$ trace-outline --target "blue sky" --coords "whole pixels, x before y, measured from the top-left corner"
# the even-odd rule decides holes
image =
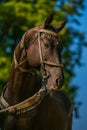
[[[87,48],[84,47],[83,50],[82,59],[81,59],[84,64],[84,66],[80,67],[76,67],[75,71],[76,71],[77,76],[73,79],[73,84],[75,84],[79,86],[79,88],[77,98],[78,102],[80,100],[82,103],[82,105],[79,110],[80,114],[80,118],[78,119],[73,119],[73,130],[87,130]],[[86,33],[86,41],[87,39],[87,0],[85,0],[85,4],[84,2],[86,8],[84,12],[83,11],[83,15],[80,19],[81,23],[80,30]]]

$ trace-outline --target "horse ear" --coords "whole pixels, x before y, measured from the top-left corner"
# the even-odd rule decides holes
[[[46,19],[43,24],[43,28],[45,28],[49,27],[53,20],[53,18],[54,14],[52,12]]]
[[[67,21],[67,20],[66,18],[63,22],[55,26],[56,31],[58,32],[63,29],[63,28],[65,25]]]

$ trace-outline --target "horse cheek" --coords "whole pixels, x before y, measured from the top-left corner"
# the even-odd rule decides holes
[[[28,63],[30,66],[37,67],[40,65],[40,58],[38,50],[39,49],[35,46],[33,45],[28,49],[27,54]]]

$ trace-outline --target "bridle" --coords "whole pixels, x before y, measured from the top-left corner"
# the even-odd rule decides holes
[[[55,34],[55,32],[44,29],[40,29],[38,32],[38,37],[39,49],[40,61],[41,65],[45,64],[49,66],[55,67],[59,67],[63,68],[65,66],[62,64],[58,64],[48,61],[43,60],[42,52],[41,45],[40,35],[41,33],[45,33],[50,34],[57,37],[58,36],[56,32]],[[20,71],[24,72],[28,72],[33,73],[29,70],[25,69],[23,69],[20,65],[24,64],[27,60],[28,59],[24,59],[22,62],[18,63],[15,52],[14,53],[14,58],[15,68],[19,68]],[[24,48],[24,37],[23,35],[22,48]]]

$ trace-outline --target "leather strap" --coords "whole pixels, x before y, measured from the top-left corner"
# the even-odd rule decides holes
[[[0,108],[2,109],[6,108],[10,106],[6,100],[4,98],[4,94],[8,84],[4,87],[4,88],[1,95],[0,100]]]
[[[40,90],[31,97],[27,99],[22,102],[12,106],[6,106],[6,108],[2,110],[0,110],[0,114],[1,113],[16,114],[17,115],[22,114],[26,112],[34,109],[40,104],[43,99],[49,92],[45,86],[43,86]]]
[[[42,52],[41,47],[40,37],[40,33],[43,32],[50,34],[54,36],[58,36],[56,32],[55,34],[55,32],[43,29],[40,29],[38,32],[38,36],[39,48],[39,52],[41,64],[45,64],[49,66],[55,67],[59,67],[63,68],[65,66],[62,64],[57,64],[52,62],[46,61],[43,60]]]
[[[44,29],[40,29],[39,32],[42,32],[50,34],[54,36],[58,37],[58,34],[52,31]]]

